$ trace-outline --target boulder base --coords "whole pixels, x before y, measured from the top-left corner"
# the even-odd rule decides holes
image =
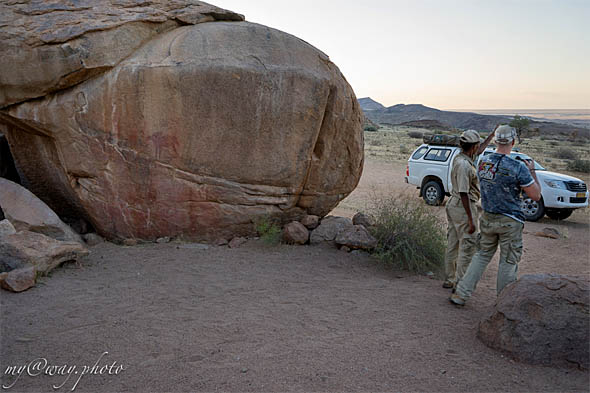
[[[589,369],[590,355],[589,351],[590,333],[589,303],[590,289],[590,280],[586,277],[569,276],[549,274],[524,275],[515,283],[503,290],[498,299],[492,314],[479,323],[478,337],[487,345],[509,354],[516,359],[527,363],[558,366],[574,366],[583,369]]]

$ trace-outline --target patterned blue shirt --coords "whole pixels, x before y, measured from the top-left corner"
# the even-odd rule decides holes
[[[478,177],[480,182],[482,205],[484,211],[491,213],[502,214],[521,222],[525,219],[521,206],[521,188],[532,185],[534,182],[529,170],[523,162],[512,158],[507,155],[497,153],[493,153],[483,157],[478,166]]]

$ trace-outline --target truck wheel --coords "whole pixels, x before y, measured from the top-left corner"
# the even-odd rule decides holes
[[[525,196],[522,202],[522,210],[524,214],[526,221],[537,221],[545,215],[545,211],[544,204],[542,198],[538,201],[535,201],[525,195]]]
[[[422,195],[425,202],[429,205],[437,206],[441,204],[444,199],[444,195],[442,187],[439,182],[435,181],[428,181],[424,186],[422,190]]]
[[[573,214],[573,209],[547,209],[546,211],[546,215],[550,218],[554,220],[564,220],[571,216],[572,212]]]

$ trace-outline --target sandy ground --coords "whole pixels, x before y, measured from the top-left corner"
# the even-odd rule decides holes
[[[198,245],[156,244],[127,247],[107,243],[94,247],[90,256],[78,264],[66,264],[31,290],[18,294],[1,291],[0,359],[3,385],[11,385],[16,377],[6,375],[6,367],[30,365],[30,374],[36,374],[32,361],[37,358],[48,359],[44,370],[59,371],[48,366],[66,366],[62,375],[27,375],[27,370],[7,392],[55,391],[51,385],[62,386],[59,391],[97,392],[194,391],[510,391],[529,392],[552,391],[589,391],[589,373],[572,369],[558,369],[517,363],[482,344],[476,337],[477,322],[489,313],[495,299],[496,261],[492,263],[468,305],[461,310],[448,303],[448,293],[437,280],[384,269],[366,255],[354,255],[322,246],[269,246],[253,239],[240,248],[211,247],[203,251]],[[590,275],[589,225],[587,213],[576,214],[559,225],[547,219],[525,226],[525,251],[519,274],[546,272]],[[368,160],[360,186],[334,213],[350,215],[370,201],[371,194],[407,192],[415,196],[416,190],[402,183],[406,165]],[[536,237],[533,233],[549,226],[558,227],[567,237],[559,240]]]

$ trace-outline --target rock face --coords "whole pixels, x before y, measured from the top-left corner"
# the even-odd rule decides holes
[[[60,219],[46,204],[26,189],[21,186],[6,179],[0,178],[0,204],[4,211],[5,216],[13,224],[17,231],[25,230],[44,234],[57,240],[61,240],[82,242],[80,236],[64,223]]]
[[[515,283],[509,286],[499,295],[493,314],[479,323],[478,337],[490,347],[506,352],[518,360],[535,364],[563,366],[576,366],[583,369],[589,369],[590,354],[588,345],[590,338],[590,311],[589,307],[590,295],[590,280],[586,277],[580,277],[549,274],[524,275]]]
[[[10,73],[0,75],[0,123],[5,123],[6,135],[25,185],[62,216],[72,212],[90,222],[98,233],[109,238],[134,238],[152,240],[165,236],[207,241],[255,233],[253,222],[262,217],[280,218],[283,223],[311,214],[324,216],[357,186],[363,163],[362,114],[351,87],[326,55],[294,36],[256,24],[241,21],[242,16],[197,1],[80,1],[71,5],[37,2],[8,6],[4,0],[0,11],[7,26],[2,27],[0,61],[11,64]]]

